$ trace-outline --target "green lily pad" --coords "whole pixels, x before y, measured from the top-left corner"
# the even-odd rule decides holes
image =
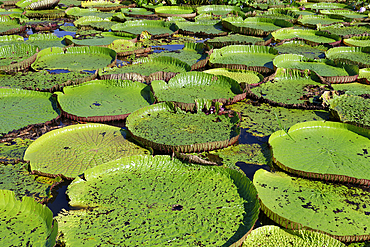
[[[366,151],[370,149],[370,131],[362,128],[347,124],[332,122],[310,121],[312,122],[298,123],[291,127],[288,132],[280,130],[272,134],[269,139],[269,143],[273,151],[273,160],[283,169],[295,174],[307,177],[342,182],[350,182],[364,184],[370,184],[370,173],[366,171],[369,164],[367,160],[369,156]]]
[[[316,97],[320,96],[320,91],[324,90],[327,85],[321,83],[320,79],[314,74],[309,76],[308,71],[300,72],[299,70],[289,69],[284,69],[278,68],[273,81],[268,81],[257,86],[249,90],[258,97],[263,99],[270,103],[276,104],[281,106],[299,108],[299,107],[308,108],[321,108],[321,102],[314,102]]]
[[[155,13],[144,8],[123,8],[122,7],[121,12],[127,16],[137,17],[142,16],[152,15]]]
[[[20,9],[10,9],[0,8],[0,14],[1,16],[5,15],[20,14],[24,11]]]
[[[210,57],[210,63],[218,67],[222,67],[231,68],[235,65],[243,65],[239,67],[242,68],[260,72],[269,72],[273,71],[273,66],[272,61],[278,53],[278,51],[271,47],[260,46],[252,45],[230,45],[232,46],[227,46],[220,49],[215,49]]]
[[[94,16],[83,16],[76,20],[74,23],[78,28],[83,27],[90,27],[98,30],[109,31],[114,26],[118,23],[117,22],[109,21],[111,20],[100,18],[102,17]]]
[[[347,9],[333,9],[327,10],[320,10],[320,13],[326,15],[342,17],[346,18],[348,22],[349,21],[355,20],[362,21],[367,21],[365,20],[369,17],[367,16],[369,15],[360,13],[359,12]]]
[[[91,36],[89,37],[85,37],[85,39],[69,39],[69,42],[75,44],[73,45],[82,46],[107,46],[113,43],[114,41],[122,39],[127,40],[132,40],[136,38],[136,35],[127,35],[125,36],[121,35],[117,35],[111,32],[103,32],[98,35]]]
[[[334,25],[322,27],[319,29],[322,31],[326,31],[332,34],[335,34],[344,38],[349,38],[353,36],[356,36],[367,35],[368,32],[370,32],[370,26],[368,25],[355,25],[345,26],[342,24],[334,24]]]
[[[294,25],[287,21],[279,19],[264,18],[258,17],[249,17],[244,20],[240,18],[226,18],[222,20],[222,24],[225,28],[230,30],[236,33],[239,33],[247,35],[260,36],[266,36],[272,32],[282,28],[292,27]]]
[[[334,90],[339,91],[343,91],[347,94],[350,95],[359,96],[365,94],[370,94],[370,85],[366,84],[363,84],[355,82],[354,83],[338,84],[333,84],[332,86]]]
[[[11,45],[6,45],[0,46],[0,70],[9,72],[10,71],[18,71],[23,70],[29,67],[35,60],[37,55],[38,49],[37,47],[32,45],[26,44],[13,44]]]
[[[21,0],[16,3],[16,6],[24,9],[39,10],[53,9],[53,8],[57,6],[60,0]]]
[[[154,9],[156,14],[161,17],[167,17],[174,16],[186,18],[192,18],[196,16],[195,10],[192,7],[184,5],[185,6],[163,6],[157,7]]]
[[[302,55],[292,54],[283,54],[278,56],[274,59],[273,64],[278,68],[293,68],[303,70],[308,69],[316,72],[316,73],[330,81],[332,83],[345,83],[352,82],[356,80],[358,75],[358,67],[354,65],[346,65],[336,64],[328,60],[311,60],[307,58]]]
[[[108,68],[99,73],[102,75],[115,74],[130,73],[138,73],[142,75],[149,76],[154,73],[160,71],[177,73],[182,72],[190,71],[191,67],[187,64],[176,58],[168,57],[163,56],[163,57],[142,58],[137,60],[130,65],[123,66],[119,68],[116,67],[111,69]]]
[[[80,84],[76,86],[63,87],[63,92],[56,92],[59,104],[63,112],[62,114],[69,118],[80,121],[96,122],[100,122],[124,119],[132,112],[146,106],[154,103],[154,99],[149,86],[139,82],[124,80],[95,80]]]
[[[149,32],[151,35],[155,35],[159,36],[172,34],[174,32],[178,29],[177,26],[172,23],[168,22],[152,20],[137,20],[135,21],[128,21],[124,23],[120,23],[115,25],[111,27],[111,30],[115,32],[124,32],[133,34],[138,35],[145,31]]]
[[[22,36],[16,35],[2,35],[4,36],[0,36],[0,46],[5,45],[15,44],[22,43],[24,42],[24,38]]]
[[[242,119],[240,125],[243,128],[249,133],[256,136],[265,137],[269,135],[282,128],[286,129],[297,123],[306,121],[321,120],[329,120],[330,115],[327,111],[321,110],[312,110],[290,109],[285,108],[281,107],[273,107],[269,105],[265,104],[259,104],[255,105],[249,100],[245,101],[242,101],[227,107],[232,110],[240,113]]]
[[[292,247],[317,247],[322,246],[341,247],[345,247],[346,245],[335,239],[325,234],[311,231],[309,230],[289,230],[281,228],[277,226],[269,225],[265,225],[254,230],[250,233],[244,242],[242,246],[245,247],[256,247],[260,246],[271,247],[279,246],[279,244],[284,243],[288,243]]]
[[[199,99],[203,99],[221,102],[230,104],[242,100],[246,96],[237,82],[234,80],[224,76],[216,76],[201,72],[193,72],[181,73],[172,78],[167,82],[160,80],[151,81],[151,85],[156,98],[160,102],[169,101],[174,102],[192,111],[195,106],[195,100]]]
[[[3,163],[14,163],[18,161],[23,159],[24,153],[27,148],[33,141],[29,139],[25,139],[25,140],[18,138],[17,138],[10,141],[0,143],[0,162]]]
[[[102,12],[96,9],[92,8],[84,9],[85,8],[73,7],[72,8],[68,8],[65,12],[68,17],[77,18],[75,19],[85,16],[92,16],[99,17],[103,19],[109,18],[113,16],[115,14],[111,12]]]
[[[291,22],[291,23],[295,23],[300,16],[300,15],[288,9],[278,8],[273,8],[266,11],[256,15],[259,17],[284,20]]]
[[[66,47],[65,38],[60,38],[51,33],[49,34],[37,33],[39,34],[31,34],[26,42],[26,44],[28,44],[36,46],[40,48],[41,50],[50,47]]]
[[[192,22],[188,21],[184,22],[185,21],[181,21],[175,22],[179,29],[179,32],[187,35],[204,36],[211,36],[226,35],[227,33],[225,29],[223,29],[222,24],[219,20],[211,20],[207,21],[198,21]]]
[[[57,9],[48,9],[46,10],[29,10],[25,11],[24,16],[26,16],[28,18],[35,18],[39,19],[43,18],[50,19],[62,18],[65,16],[65,12],[63,10]]]
[[[17,200],[13,191],[7,190],[0,190],[0,213],[1,217],[0,232],[1,244],[4,246],[19,246],[25,243],[32,243],[32,245],[51,247],[55,245],[58,231],[58,225],[56,220],[53,220],[53,214],[49,208],[36,202],[31,197],[23,197],[21,201]]]
[[[206,44],[211,46],[215,48],[219,48],[230,45],[268,45],[271,41],[271,39],[259,37],[250,36],[237,34],[230,34],[226,36],[217,37],[210,39],[206,40]]]
[[[172,159],[168,156],[134,156],[125,158],[87,170],[85,174],[85,181],[77,177],[68,188],[67,194],[71,200],[70,205],[84,209],[61,214],[57,217],[63,237],[63,241],[68,245],[110,245],[114,243],[121,246],[147,245],[172,246],[223,246],[240,245],[258,217],[259,208],[255,190],[249,179],[237,171],[221,167],[200,166],[183,163],[176,159]]]
[[[345,95],[337,96],[336,95],[331,99],[329,101],[329,107],[331,111],[335,118],[342,122],[347,123],[368,127],[370,127],[370,113],[369,115],[370,100],[362,97],[344,94]]]
[[[359,74],[358,78],[361,79],[368,79],[366,80],[370,81],[370,68],[363,68],[365,69],[361,69],[359,70]]]
[[[43,135],[30,145],[25,153],[24,160],[30,161],[31,170],[44,174],[55,175],[60,174],[72,180],[75,177],[84,173],[86,169],[126,156],[138,154],[148,154],[148,151],[127,140],[127,132],[120,128],[102,124],[94,124],[84,124],[74,125],[51,131]]]
[[[236,142],[240,134],[240,129],[238,126],[239,119],[237,115],[232,116],[211,114],[207,115],[200,111],[198,114],[186,113],[176,108],[174,109],[168,104],[164,103],[160,103],[154,105],[142,108],[132,113],[126,120],[126,126],[136,139],[145,144],[153,148],[169,152],[177,151],[178,152],[191,152],[206,151],[230,146]]]
[[[334,3],[322,2],[314,3],[310,2],[312,3],[304,3],[304,7],[307,9],[318,10],[326,10],[337,9],[341,9],[348,8],[348,5],[339,3]]]
[[[50,191],[50,189],[53,184],[61,182],[63,180],[59,177],[50,179],[50,183],[44,183],[38,180],[36,175],[31,175],[27,169],[28,166],[23,163],[17,163],[15,164],[0,164],[0,178],[2,182],[0,185],[0,190],[6,189],[14,192],[17,199],[21,199],[23,196],[27,196],[32,197],[35,201],[39,202],[43,202],[48,200],[52,198]],[[0,151],[0,156],[2,155],[2,151]],[[12,151],[17,152],[14,148]],[[1,150],[4,148],[2,144]]]
[[[107,0],[88,0],[86,1],[82,1],[81,3],[81,7],[86,8],[94,8],[103,9],[112,8],[111,10],[119,9],[124,6],[118,1],[116,1],[112,2]]]
[[[166,52],[164,51],[159,53],[155,53],[151,55],[151,57],[155,57],[164,56],[176,58],[186,63],[191,66],[198,62],[203,56],[204,58],[204,45],[200,43],[185,43],[183,48],[181,50],[177,50],[174,52]]]
[[[344,63],[357,65],[361,68],[367,67],[366,68],[370,67],[370,48],[362,47],[336,47],[328,50],[325,54],[327,58],[335,61],[344,62]]]
[[[276,31],[271,33],[275,40],[279,42],[279,41],[295,39],[301,39],[307,41],[312,45],[325,44],[335,44],[339,42],[340,44],[341,39],[339,36],[320,31],[315,30],[303,29],[280,29]]]
[[[348,46],[363,47],[370,47],[370,36],[355,36],[347,39],[343,39],[343,43]]]
[[[83,74],[79,72],[74,72],[54,74],[44,70],[38,72],[34,72],[18,73],[10,75],[0,75],[0,87],[38,90],[54,92],[55,91],[66,85],[82,83],[84,81],[95,79],[96,75],[87,74]]]
[[[324,15],[305,15],[307,16],[302,16],[298,21],[299,24],[305,26],[312,28],[316,28],[320,29],[321,26],[333,25],[331,24],[346,22],[341,18],[339,17],[335,18]]]
[[[253,71],[243,70],[235,70],[223,68],[218,68],[214,69],[210,69],[202,72],[215,75],[222,75],[231,78],[235,80],[240,84],[242,83],[251,84],[258,84],[263,80],[263,76],[257,72]]]
[[[368,212],[368,204],[370,201],[370,193],[359,188],[329,183],[325,183],[318,181],[311,181],[306,179],[291,177],[283,173],[271,173],[261,169],[255,173],[253,182],[257,189],[261,204],[261,209],[273,220],[284,227],[291,229],[310,229],[325,233],[341,241],[349,242],[356,241],[363,241],[369,239],[370,235],[370,230],[368,224],[370,215]]]
[[[239,13],[237,14],[242,15],[241,12],[242,14],[241,8],[237,6],[227,5],[203,5],[205,6],[201,6],[197,7],[197,13],[200,14],[210,14],[218,16],[227,16],[227,14],[232,13]]]
[[[22,128],[32,124],[38,124],[53,120],[58,117],[58,111],[54,100],[51,93],[36,92],[18,89],[14,89],[0,88],[0,108],[2,112],[2,116],[0,119],[0,133],[7,133],[13,130]]]
[[[328,48],[322,45],[316,46],[307,45],[304,40],[293,40],[291,41],[287,41],[280,45],[275,46],[274,48],[279,51],[280,54],[299,54],[304,56],[310,59],[317,59],[321,58],[325,56],[325,52]]]
[[[106,47],[116,51],[117,52],[117,56],[121,57],[125,56],[129,56],[133,54],[135,55],[137,54],[148,53],[151,51],[151,47],[149,47],[145,48],[143,43],[141,42],[135,42],[131,40],[120,39],[114,41],[110,44],[106,46]]]
[[[108,66],[112,66],[116,61],[116,52],[108,48],[91,46],[89,47],[85,46],[83,47],[70,47],[66,48],[54,47],[48,48],[43,50],[38,53],[36,60],[32,65],[32,68],[36,70],[49,69],[65,69],[74,71],[89,70],[94,70]]]

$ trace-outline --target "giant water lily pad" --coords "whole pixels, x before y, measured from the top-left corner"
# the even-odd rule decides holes
[[[96,8],[101,10],[108,11],[117,10],[123,7],[123,5],[121,5],[120,1],[116,1],[112,2],[107,0],[89,0],[85,1],[82,1],[81,3],[81,7],[86,8]]]
[[[176,16],[186,18],[192,18],[196,16],[196,14],[193,8],[189,6],[161,6],[155,8],[155,12],[158,16],[165,17]]]
[[[15,163],[19,161],[23,160],[24,153],[27,148],[33,141],[29,139],[25,139],[25,140],[19,138],[15,138],[15,139],[7,141],[0,143],[0,162],[3,163]]]
[[[260,246],[269,247],[273,247],[278,246],[282,243],[288,243],[292,247],[319,247],[323,246],[340,247],[345,247],[346,245],[335,239],[325,234],[312,231],[308,230],[290,230],[281,228],[277,226],[269,225],[265,225],[254,230],[250,233],[244,242],[242,246],[245,247],[256,247]]]
[[[202,112],[195,114],[189,112],[187,113],[172,107],[171,104],[161,103],[146,107],[132,113],[126,120],[126,126],[136,139],[145,144],[150,146],[154,149],[157,149],[169,152],[175,151],[180,152],[191,152],[206,151],[226,147],[236,142],[240,134],[240,130],[238,126],[239,118],[235,115],[230,117],[226,114],[219,115],[215,114],[211,114],[207,115]]]
[[[341,18],[339,17],[335,18],[324,15],[308,15],[304,16],[298,20],[298,23],[302,25],[307,26],[311,28],[315,28],[323,26],[332,25],[332,24],[346,22]]]
[[[324,60],[311,60],[307,58],[302,55],[292,54],[283,54],[277,56],[273,61],[274,66],[281,68],[293,68],[303,70],[308,69],[314,71],[321,76],[325,78],[332,83],[346,83],[355,81],[357,78],[359,70],[357,66],[353,65],[348,65],[336,64],[331,61],[323,59]]]
[[[57,90],[66,85],[74,84],[78,84],[85,81],[91,80],[96,78],[96,75],[87,74],[83,74],[78,72],[60,73],[56,74],[43,70],[36,73],[34,72],[21,73],[21,72],[15,74],[9,75],[0,75],[0,87],[16,88],[21,89],[27,89],[47,91],[53,92]]]
[[[237,13],[242,16],[242,12],[240,7],[236,6],[228,5],[203,5],[205,6],[201,6],[197,7],[197,13],[200,14],[210,14],[218,16],[225,16],[230,13]]]
[[[235,80],[239,83],[254,84],[258,84],[263,80],[263,76],[257,72],[253,71],[243,70],[235,70],[223,68],[218,68],[214,69],[210,69],[202,72],[215,75],[222,75],[231,78]]]
[[[240,245],[253,226],[258,216],[259,208],[255,189],[249,179],[237,171],[221,167],[210,167],[186,164],[166,156],[133,156],[114,161],[85,171],[85,181],[77,177],[68,188],[67,194],[71,200],[70,205],[84,209],[59,215],[60,229],[63,234],[62,240],[68,245],[94,245],[114,243],[121,246],[147,245],[172,246],[193,246],[201,244],[203,246],[223,246]]]
[[[35,60],[37,55],[38,49],[37,47],[32,45],[26,44],[14,44],[10,45],[6,45],[0,46],[0,70],[7,71],[18,71],[23,70],[29,67]]]
[[[274,48],[279,51],[280,54],[299,54],[304,56],[310,59],[315,59],[324,58],[325,56],[325,52],[329,49],[322,45],[314,46],[308,45],[302,40],[290,40],[292,41],[287,41],[280,45],[275,46]]]
[[[349,64],[353,64],[357,65],[361,68],[368,67],[370,67],[370,48],[362,47],[336,47],[328,50],[325,54],[327,58],[336,61],[343,62]]]
[[[277,42],[278,41],[288,40],[295,39],[301,39],[307,41],[311,44],[313,45],[324,44],[335,44],[340,43],[341,39],[339,36],[325,32],[315,30],[303,29],[280,29],[276,31],[271,33],[271,34]]]
[[[21,25],[19,20],[17,19],[13,19],[8,16],[0,16],[0,35],[6,35],[18,33],[25,31],[26,27],[25,25]]]
[[[370,85],[354,82],[355,83],[341,84],[334,84],[331,86],[335,89],[333,90],[342,91],[349,95],[359,96],[369,94],[370,96]]]
[[[0,133],[7,133],[13,130],[22,128],[32,124],[38,124],[50,121],[58,117],[58,110],[56,109],[56,105],[51,93],[34,92],[32,91],[17,89],[12,89],[0,88],[0,108],[3,116],[0,119]]]
[[[181,21],[175,22],[179,29],[179,32],[187,35],[204,36],[213,36],[226,35],[227,33],[223,28],[221,22],[218,20],[211,20],[207,21],[197,21],[193,22],[187,21]]]
[[[122,7],[121,12],[127,16],[137,17],[144,16],[152,15],[154,14],[153,12],[148,10],[144,8],[123,8]]]
[[[309,75],[308,71],[301,72],[297,70],[278,68],[273,81],[269,81],[251,89],[252,93],[264,100],[275,105],[286,106],[297,108],[301,107],[306,108],[321,108],[321,103],[316,98],[321,95],[320,91],[324,89],[326,85],[322,84],[319,78],[315,74]],[[314,102],[315,98],[317,102]]]
[[[168,22],[152,20],[138,20],[134,21],[128,21],[124,23],[120,23],[115,25],[111,27],[112,31],[119,32],[124,32],[138,35],[142,33],[144,31],[146,31],[153,35],[160,36],[165,36],[171,34],[176,31],[178,27],[172,23]]]
[[[356,125],[365,126],[368,128],[370,127],[370,113],[369,115],[370,100],[358,96],[345,94],[337,97],[336,94],[333,98],[329,100],[329,106],[331,111],[335,118],[341,121],[341,122],[348,123]]]
[[[339,3],[335,3],[321,2],[315,3],[309,2],[311,3],[304,3],[304,7],[307,9],[320,10],[324,10],[339,9],[343,9],[348,7],[348,5]]]
[[[320,13],[326,15],[334,16],[338,16],[346,18],[347,21],[357,20],[360,21],[366,21],[366,20],[368,17],[368,15],[351,10],[347,9],[333,9],[329,10],[320,10]]]
[[[245,92],[244,95],[241,88],[236,81],[224,76],[216,76],[201,72],[188,72],[186,73],[181,73],[172,78],[167,82],[160,80],[153,81],[151,83],[156,99],[161,102],[169,101],[175,102],[185,108],[191,110],[195,107],[195,100],[200,99],[212,100],[224,103],[234,103],[245,98]]]
[[[128,65],[117,68],[117,67],[110,69],[108,68],[101,72],[102,75],[114,74],[131,73],[138,73],[143,75],[148,76],[156,72],[161,72],[159,71],[167,72],[171,72],[176,73],[190,71],[191,67],[187,64],[178,59],[164,56],[162,57],[143,58],[135,61],[132,65]]]
[[[35,246],[42,246],[51,247],[55,245],[58,231],[58,225],[55,219],[53,221],[53,214],[50,209],[45,206],[38,203],[29,197],[23,197],[21,201],[17,200],[13,191],[7,190],[0,190],[0,212],[1,218],[0,231],[1,245],[6,246],[20,246],[26,243],[31,243]]]
[[[107,46],[113,43],[114,41],[122,39],[125,40],[132,40],[136,39],[136,35],[126,34],[128,35],[117,35],[111,32],[103,32],[98,35],[90,36],[85,37],[84,39],[78,39],[76,38],[72,39],[68,39],[68,42],[73,44],[77,46]]]
[[[49,19],[62,18],[65,16],[65,12],[63,10],[59,9],[49,9],[45,10],[29,10],[25,11],[24,15],[28,18],[33,18],[40,19],[44,18]]]
[[[249,17],[244,20],[236,18],[237,19],[231,18],[226,18],[222,20],[222,25],[226,28],[234,32],[243,34],[247,35],[260,36],[266,36],[272,32],[281,28],[293,27],[293,24],[285,20],[277,19],[266,18],[256,17]]]
[[[226,36],[216,37],[215,38],[206,40],[206,44],[211,46],[215,48],[219,48],[230,45],[267,45],[271,42],[271,38],[267,37],[268,38],[257,37],[244,35],[236,34],[230,34]]]
[[[143,107],[155,103],[149,86],[140,82],[117,80],[94,80],[75,86],[63,87],[63,93],[57,92],[59,104],[65,116],[72,119],[77,120],[93,122],[109,121],[127,118],[130,113]]]
[[[345,182],[349,182],[365,184],[370,184],[369,163],[367,159],[370,157],[367,150],[370,150],[370,131],[362,128],[347,124],[332,122],[310,121],[312,122],[299,123],[291,127],[288,132],[281,130],[274,133],[270,136],[269,141],[273,151],[274,161],[283,169],[293,173],[308,177]]]
[[[285,20],[291,22],[291,23],[295,23],[300,16],[300,15],[288,9],[278,8],[274,8],[256,15],[259,17],[275,19]]]
[[[56,175],[59,174],[72,179],[78,175],[83,174],[86,169],[126,156],[137,154],[148,154],[148,151],[127,140],[127,132],[120,128],[102,124],[81,124],[79,125],[74,125],[51,131],[45,134],[39,138],[29,146],[25,153],[24,159],[30,161],[31,169],[40,173]]]
[[[117,24],[117,22],[109,21],[111,20],[100,18],[102,17],[94,16],[83,16],[76,20],[74,23],[77,27],[90,27],[98,30],[109,31],[112,27],[113,26]]]
[[[370,47],[370,36],[355,36],[347,39],[343,39],[343,43],[348,46],[363,47]]]
[[[30,44],[39,47],[40,49],[41,50],[45,48],[52,47],[66,47],[65,38],[60,38],[53,34],[47,34],[39,33],[37,34],[31,34],[26,42],[28,44]]]
[[[265,137],[282,128],[288,128],[293,125],[300,122],[318,120],[329,120],[330,115],[327,111],[319,110],[312,110],[290,109],[285,108],[281,107],[273,107],[269,105],[252,102],[250,100],[239,102],[228,107],[230,109],[240,113],[242,119],[240,125],[249,133],[256,136]]]
[[[291,177],[283,173],[271,173],[261,169],[255,173],[253,181],[257,189],[261,204],[261,209],[273,220],[284,227],[291,229],[310,229],[323,232],[345,242],[360,241],[366,240],[370,238],[370,231],[368,224],[370,216],[368,206],[370,202],[370,193],[359,188],[329,183],[325,183],[318,181],[312,181],[301,178]]]
[[[319,29],[322,31],[326,31],[332,34],[335,34],[340,36],[344,38],[349,38],[353,36],[356,36],[367,35],[368,32],[370,32],[370,26],[368,25],[355,25],[345,26],[341,24],[334,24],[334,25],[322,27]]]
[[[21,0],[16,3],[16,6],[24,9],[39,10],[51,9],[57,6],[60,0]]]
[[[75,7],[71,7],[73,8],[68,8],[65,12],[68,17],[77,18],[79,18],[85,16],[94,16],[99,17],[105,19],[113,16],[115,14],[111,12],[102,12],[94,8],[82,9],[84,8]]]
[[[234,65],[241,65],[240,68],[252,70],[260,72],[272,72],[273,68],[272,60],[275,58],[278,53],[274,48],[261,46],[251,45],[230,45],[232,46],[227,46],[220,49],[215,49],[210,57],[210,63],[218,67],[225,67],[229,68],[238,67]]]
[[[57,47],[53,47],[45,49],[38,53],[36,61],[32,64],[32,68],[36,70],[47,69],[65,69],[74,71],[89,70],[94,70],[108,66],[112,66],[116,61],[116,52],[108,48],[90,46],[92,47],[69,47],[64,49]]]
[[[19,43],[23,43],[24,42],[24,38],[22,36],[16,35],[2,35],[4,36],[0,36],[0,45],[7,45]]]

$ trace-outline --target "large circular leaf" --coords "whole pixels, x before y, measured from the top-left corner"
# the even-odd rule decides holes
[[[120,23],[113,26],[111,27],[112,31],[119,32],[125,32],[134,34],[138,35],[142,33],[144,31],[146,31],[153,35],[158,36],[167,35],[171,34],[178,29],[177,26],[172,23],[168,22],[152,20],[137,20],[135,21],[128,21],[124,23]]]
[[[274,247],[279,246],[283,243],[289,243],[289,247],[325,247],[323,246],[332,247],[345,247],[346,245],[335,239],[325,234],[320,233],[307,230],[291,230],[283,229],[277,226],[269,225],[265,225],[254,230],[249,234],[247,238],[244,242],[242,246],[249,247],[257,247],[261,246],[268,247]]]
[[[32,45],[26,44],[13,44],[7,45],[0,46],[0,70],[11,72],[23,70],[31,66],[31,65],[35,60],[37,55],[38,49],[37,47]]]
[[[36,202],[30,197],[23,197],[21,201],[17,200],[13,191],[7,190],[0,190],[0,242],[1,246],[21,246],[27,243],[31,244],[33,246],[40,246],[51,247],[55,245],[58,231],[58,224],[53,218],[53,214],[49,208]]]
[[[83,124],[79,125],[74,125],[51,131],[42,136],[29,146],[25,153],[24,159],[30,161],[31,170],[46,174],[51,174],[55,175],[60,174],[68,178],[73,178],[84,173],[85,170],[100,164],[126,156],[137,154],[143,154],[148,153],[147,150],[141,148],[133,143],[129,142],[126,138],[127,132],[117,127],[101,124]]]
[[[271,173],[261,169],[254,174],[253,182],[256,187],[261,204],[261,209],[270,218],[285,228],[298,230],[305,229],[310,229],[328,234],[337,239],[347,242],[362,241],[370,239],[370,231],[369,227],[370,215],[368,206],[370,202],[370,193],[359,188],[317,181],[312,181],[301,178],[291,177],[283,173]]]
[[[196,14],[193,8],[189,6],[160,6],[162,7],[157,7],[155,8],[155,12],[158,16],[165,17],[176,16],[186,18],[192,18],[196,16]]]
[[[239,136],[240,132],[237,124],[239,120],[238,116],[231,117],[224,115],[211,114],[207,115],[202,112],[197,114],[187,113],[180,110],[174,109],[169,104],[161,103],[142,108],[134,112],[127,118],[126,125],[129,130],[134,136],[138,140],[150,146],[154,149],[158,149],[168,152],[176,151],[181,152],[191,152],[206,151],[226,147],[235,143]]]
[[[59,215],[58,219],[63,238],[67,245],[74,246],[88,245],[93,246],[101,244],[105,245],[134,246],[138,245],[159,246],[231,246],[240,246],[247,233],[251,230],[258,216],[259,207],[256,197],[256,191],[249,179],[238,171],[225,168],[185,164],[176,159],[172,159],[168,156],[132,156],[89,169],[85,173],[85,181],[77,177],[68,188],[67,194],[71,200],[70,204],[75,207],[86,208],[78,211],[70,211],[65,215]]]
[[[148,85],[138,82],[126,80],[94,80],[75,86],[63,87],[63,93],[57,91],[58,100],[64,115],[75,120],[94,122],[117,120],[126,118],[130,113],[154,102],[153,96]]]
[[[196,99],[204,99],[218,101],[224,103],[234,103],[241,100],[246,96],[239,85],[235,80],[222,76],[215,76],[210,74],[199,72],[188,72],[186,73],[181,73],[172,78],[168,82],[156,80],[151,83],[155,96],[160,102],[167,101],[178,102],[176,103],[187,105],[192,109],[194,108]]]
[[[53,69],[82,70],[94,70],[108,66],[112,66],[116,61],[116,52],[108,48],[91,46],[92,47],[73,47],[65,48],[53,47],[45,49],[38,53],[36,61],[32,64],[32,68],[36,70],[47,69]]]
[[[0,133],[7,133],[13,130],[22,128],[32,124],[41,124],[52,120],[58,117],[58,111],[54,100],[51,93],[36,92],[32,91],[17,89],[0,88],[0,107],[1,111],[0,126]]]
[[[280,41],[285,40],[298,39],[302,39],[309,42],[313,45],[324,44],[333,44],[333,45],[337,44],[341,42],[341,38],[340,37],[336,35],[332,35],[325,32],[315,30],[303,29],[280,29],[276,31],[271,33],[275,40]]]
[[[370,67],[370,48],[362,47],[336,47],[328,50],[325,54],[327,58],[335,61],[344,62],[348,64],[353,64],[357,65],[361,68],[368,67]]]
[[[281,130],[274,133],[270,136],[269,141],[273,151],[273,159],[281,168],[290,172],[304,176],[321,179],[364,184],[370,184],[370,167],[368,150],[370,150],[370,130],[343,123],[331,122],[312,121],[310,122],[298,123],[291,127],[288,132]]]

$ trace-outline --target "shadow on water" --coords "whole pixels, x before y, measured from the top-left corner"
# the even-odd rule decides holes
[[[48,208],[53,212],[53,217],[58,215],[58,213],[60,213],[62,209],[69,210],[70,210],[70,208],[68,204],[68,199],[66,194],[65,193],[67,189],[67,186],[72,182],[70,181],[66,181],[68,182],[64,182],[56,187],[56,191],[54,194],[54,198],[50,201],[47,204]]]

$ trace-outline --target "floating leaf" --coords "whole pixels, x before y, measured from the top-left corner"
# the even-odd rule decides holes
[[[341,241],[347,242],[358,241],[363,241],[370,238],[370,230],[368,226],[370,215],[368,205],[370,202],[370,193],[359,188],[329,183],[324,183],[320,181],[311,181],[306,179],[291,177],[283,173],[271,173],[261,169],[255,173],[253,182],[257,189],[259,198],[261,203],[261,208],[269,217],[279,224],[286,228],[293,229],[311,229],[317,231],[323,232]]]
[[[202,72],[217,75],[222,75],[231,78],[235,80],[239,83],[254,84],[258,84],[263,80],[263,76],[257,72],[253,71],[243,70],[235,70],[223,68],[218,68],[214,69],[210,69]]]
[[[86,208],[76,211],[70,211],[63,215],[59,215],[58,219],[64,242],[68,245],[79,245],[116,244],[122,246],[146,245],[191,246],[195,245],[210,246],[223,246],[240,245],[254,224],[257,218],[259,205],[256,199],[256,192],[251,182],[242,174],[234,170],[221,167],[210,167],[186,164],[166,156],[133,156],[105,164],[86,171],[84,180],[77,177],[68,188],[67,194],[71,200],[70,204],[75,207]]]
[[[82,124],[78,125],[74,125],[51,131],[43,135],[28,147],[25,154],[24,159],[30,161],[31,170],[42,173],[55,175],[60,174],[68,178],[73,178],[84,173],[86,169],[126,156],[137,154],[147,154],[148,151],[130,142],[126,139],[127,133],[126,131],[117,127],[101,124]]]
[[[342,62],[348,64],[352,64],[357,65],[361,68],[368,67],[370,67],[370,48],[362,47],[336,47],[328,50],[325,54],[327,58],[336,61]]]
[[[312,121],[293,125],[287,133],[285,130],[280,130],[272,134],[269,139],[269,143],[272,148],[274,161],[283,169],[292,173],[307,177],[343,182],[348,182],[364,184],[370,184],[369,162],[368,162],[370,146],[370,131],[362,128],[347,124],[332,122]]]
[[[0,108],[3,116],[0,119],[0,133],[7,133],[10,131],[28,126],[28,125],[44,123],[52,120],[58,117],[58,112],[55,101],[52,97],[51,93],[36,92],[18,89],[12,89],[0,88]]]
[[[21,201],[17,200],[13,191],[7,190],[0,190],[0,217],[1,221],[0,228],[0,234],[1,244],[4,246],[18,245],[19,246],[25,243],[31,243],[35,246],[42,246],[51,247],[55,245],[58,231],[58,224],[53,218],[53,214],[49,208],[36,202],[31,197],[23,197]]]

